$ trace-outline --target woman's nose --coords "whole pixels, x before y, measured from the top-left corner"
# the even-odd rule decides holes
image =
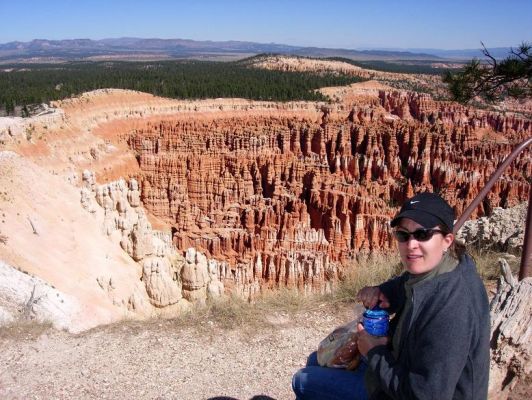
[[[419,242],[412,236],[411,235],[407,243],[407,247],[410,248],[417,248],[419,244]]]

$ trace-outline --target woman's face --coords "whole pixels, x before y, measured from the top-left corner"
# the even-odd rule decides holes
[[[407,242],[398,242],[400,255],[403,266],[412,274],[421,274],[429,271],[436,267],[441,260],[445,251],[450,247],[454,239],[454,235],[450,234],[444,235],[440,233],[436,233],[427,241],[418,241],[412,235]],[[410,232],[414,232],[418,229],[423,229],[423,226],[408,218],[402,218],[399,223],[396,229]],[[439,229],[437,226],[433,229]]]

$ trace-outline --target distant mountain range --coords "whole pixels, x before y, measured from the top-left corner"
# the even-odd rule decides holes
[[[372,51],[380,50],[383,51],[398,51],[428,54],[434,56],[447,59],[452,59],[469,60],[473,58],[484,58],[481,47],[475,49],[459,49],[447,50],[430,48],[400,49],[387,48],[379,49],[372,49]],[[502,59],[508,56],[511,49],[510,47],[497,47],[495,48],[488,48],[488,50],[493,57],[497,59]]]
[[[358,50],[292,46],[272,43],[268,44],[238,41],[198,41],[182,39],[154,39],[132,38],[118,38],[97,40],[85,39],[54,40],[38,39],[28,42],[11,42],[0,45],[0,62],[46,62],[80,60],[103,60],[107,59],[122,60],[175,59],[232,59],[241,58],[262,53],[269,53],[317,57],[343,57],[355,60],[429,60],[470,59],[474,57],[482,57],[480,50],[456,50],[416,49],[396,50],[392,49]],[[496,57],[503,57],[508,53],[508,48],[490,49]]]

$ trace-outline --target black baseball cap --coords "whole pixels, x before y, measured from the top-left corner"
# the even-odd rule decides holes
[[[390,223],[391,227],[395,227],[402,218],[408,218],[416,222],[426,228],[431,228],[442,224],[448,228],[449,232],[452,232],[454,224],[455,214],[451,206],[441,197],[435,193],[425,192],[416,195],[406,201],[403,205],[400,211]]]

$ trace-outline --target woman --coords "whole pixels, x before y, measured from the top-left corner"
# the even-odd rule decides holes
[[[314,354],[310,356],[306,367],[296,373],[293,379],[293,389],[299,399],[486,399],[489,369],[489,307],[486,293],[473,261],[455,241],[452,233],[455,213],[445,200],[433,193],[421,193],[408,200],[391,223],[398,245],[401,261],[406,271],[401,275],[378,286],[362,288],[357,297],[368,309],[378,305],[395,315],[391,320],[389,337],[372,337],[359,325],[358,349],[367,361],[356,372],[319,367]]]

